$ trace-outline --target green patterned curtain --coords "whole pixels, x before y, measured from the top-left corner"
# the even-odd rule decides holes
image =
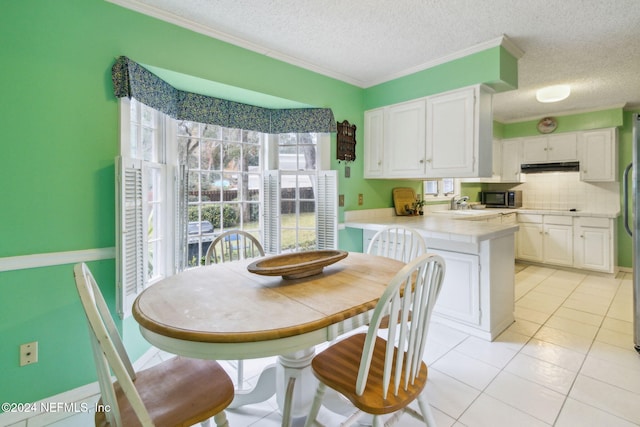
[[[178,120],[185,120],[275,134],[281,133],[336,132],[336,122],[330,108],[270,109],[221,99],[178,90],[137,63],[122,55],[116,61],[112,68],[112,76],[115,96],[133,98]]]

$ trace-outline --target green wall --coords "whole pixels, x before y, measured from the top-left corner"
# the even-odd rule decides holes
[[[0,19],[0,55],[3,61],[0,78],[3,97],[0,109],[3,132],[1,165],[0,264],[5,257],[114,247],[115,243],[114,162],[119,147],[118,104],[112,93],[111,67],[116,57],[126,55],[138,62],[301,104],[332,108],[337,120],[349,120],[362,129],[362,89],[269,58],[128,10],[102,0],[22,0],[3,3]],[[96,380],[84,316],[76,294],[71,264],[0,272],[0,383],[0,402],[27,402],[41,399]],[[89,263],[110,304],[114,306],[115,261],[111,259]],[[133,360],[149,347],[139,336],[135,322],[130,318],[121,324]],[[19,368],[19,344],[39,341],[39,362]]]

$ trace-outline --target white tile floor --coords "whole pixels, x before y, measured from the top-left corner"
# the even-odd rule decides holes
[[[487,342],[433,322],[429,332],[429,344],[425,357],[430,369],[426,393],[433,408],[438,426],[498,427],[505,426],[604,426],[608,427],[640,426],[640,357],[632,348],[632,298],[631,273],[621,273],[615,278],[577,272],[570,272],[534,266],[518,265],[516,277],[516,322],[493,342]],[[231,427],[261,426],[279,426],[281,421],[273,398],[266,402],[239,410],[227,410]],[[58,427],[71,427],[91,425],[92,420],[86,415],[72,417],[54,424]],[[267,360],[245,362],[247,377],[258,373]],[[328,426],[339,425],[340,418],[323,408],[322,421]],[[405,427],[421,425],[406,415],[399,424]],[[226,364],[233,378],[232,366]],[[170,357],[159,353],[158,358]],[[302,425],[297,419],[294,426]]]

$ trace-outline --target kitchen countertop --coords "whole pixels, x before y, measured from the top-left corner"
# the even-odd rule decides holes
[[[429,214],[422,216],[370,216],[366,215],[359,217],[355,214],[353,218],[348,218],[345,212],[345,226],[353,228],[379,230],[389,226],[401,225],[419,229],[426,238],[472,243],[477,243],[481,241],[501,237],[513,233],[519,229],[518,224],[496,224],[473,221],[460,221],[444,215]],[[351,211],[355,213],[360,211]]]
[[[592,212],[579,210],[575,211],[563,210],[535,209],[529,208],[520,208],[515,210],[519,213],[533,214],[556,215],[573,216],[582,217],[592,217],[613,218],[617,218],[620,214],[620,212]]]
[[[345,212],[344,227],[379,230],[389,226],[402,225],[418,229],[428,238],[470,243],[478,243],[482,241],[499,237],[516,232],[519,228],[517,224],[498,224],[482,221],[499,216],[513,213],[555,215],[582,217],[592,217],[615,218],[619,216],[620,212],[596,212],[523,208],[515,209],[508,209],[488,208],[484,209],[446,210],[429,212],[422,216],[396,216],[393,208],[377,209]]]

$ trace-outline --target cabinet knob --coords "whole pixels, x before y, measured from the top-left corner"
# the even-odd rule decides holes
[[[547,149],[545,146],[544,151],[548,151],[548,147]]]
[[[426,161],[423,159],[421,159],[420,162],[422,164]]]

